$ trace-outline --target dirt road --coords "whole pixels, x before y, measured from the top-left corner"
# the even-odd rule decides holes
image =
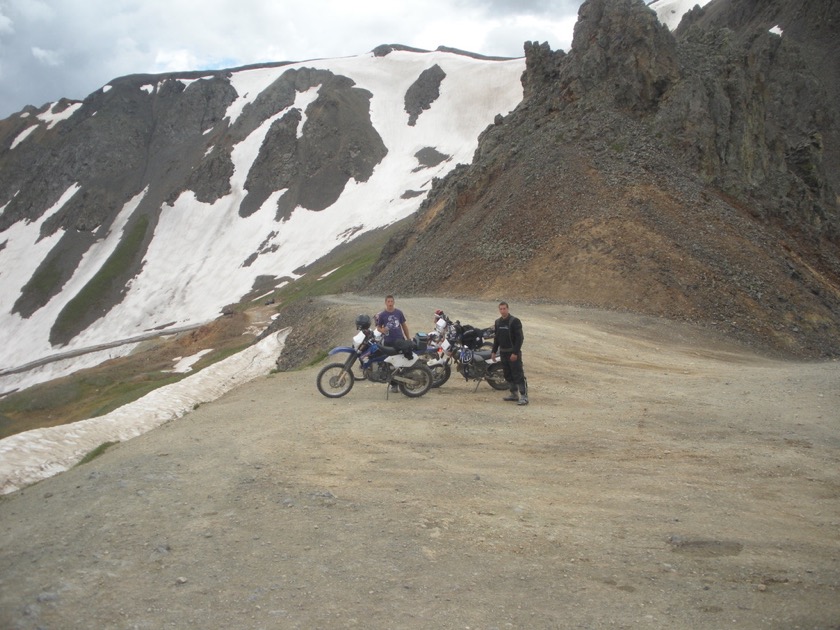
[[[648,628],[840,628],[840,363],[804,364],[770,360],[700,330],[662,320],[554,306],[510,304],[526,329],[525,364],[532,404],[521,408],[501,401],[502,393],[465,383],[456,373],[446,385],[417,400],[386,394],[382,386],[361,382],[344,399],[326,400],[314,389],[317,366],[263,378],[156,430],[110,449],[97,460],[0,499],[0,627],[7,628]],[[399,299],[412,331],[429,329],[434,307],[476,325],[490,325],[496,313],[495,303]],[[347,314],[349,341],[354,313],[379,309],[381,300],[343,296],[332,303]]]

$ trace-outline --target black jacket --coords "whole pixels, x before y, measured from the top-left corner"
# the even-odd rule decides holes
[[[493,352],[495,353],[501,350],[502,352],[520,354],[524,338],[521,321],[513,315],[509,315],[508,319],[498,318],[495,322],[495,326]]]

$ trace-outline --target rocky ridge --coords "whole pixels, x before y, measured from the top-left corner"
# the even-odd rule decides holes
[[[526,43],[525,99],[515,111],[484,131],[472,165],[462,166],[437,183],[412,223],[386,246],[367,287],[372,291],[557,301],[644,313],[698,322],[752,342],[766,350],[807,357],[840,355],[840,241],[836,170],[825,139],[837,137],[837,106],[828,98],[838,87],[832,64],[819,63],[808,39],[816,27],[789,3],[714,2],[690,13],[673,35],[640,0],[588,0],[581,7],[571,52],[552,51],[547,44]],[[814,2],[808,15],[821,12],[829,23],[837,18],[837,6],[829,2]],[[824,27],[821,43],[838,51],[838,38],[826,40]],[[784,15],[783,36],[769,31]]]

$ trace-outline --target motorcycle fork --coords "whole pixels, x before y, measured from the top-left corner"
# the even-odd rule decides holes
[[[350,373],[353,366],[358,358],[358,354],[354,352],[354,353],[350,354],[344,364],[344,368],[345,373]]]

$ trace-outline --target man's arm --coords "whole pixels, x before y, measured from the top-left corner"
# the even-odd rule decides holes
[[[410,339],[410,335],[406,319],[403,312],[400,310],[399,314],[400,326],[403,332],[404,336],[406,340]]]
[[[511,340],[513,344],[513,354],[519,355],[524,341],[524,335],[521,320],[514,318],[511,324]]]

